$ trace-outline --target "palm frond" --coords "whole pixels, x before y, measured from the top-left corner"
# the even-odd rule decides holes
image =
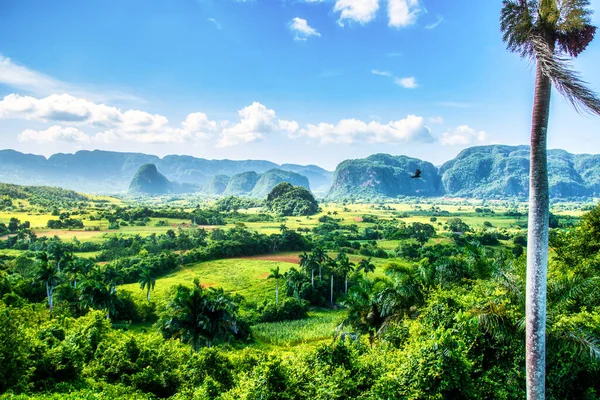
[[[534,20],[530,10],[538,8],[536,2],[529,2],[522,0],[517,1],[513,0],[504,0],[500,21],[501,31],[503,35],[503,40],[506,44],[509,51],[518,53],[523,57],[530,57],[534,53],[530,42],[530,38],[534,27]]]
[[[580,329],[569,332],[562,337],[566,342],[576,347],[581,353],[585,353],[589,354],[590,358],[594,360],[600,360],[600,340],[594,336],[585,332]]]
[[[553,50],[544,38],[534,35],[531,39],[531,43],[535,52],[535,57],[542,71],[547,77],[551,79],[554,86],[573,106],[580,113],[586,112],[600,115],[600,99],[597,94],[588,88],[586,82],[582,80],[579,74],[572,69],[568,59],[555,54]]]
[[[594,14],[590,7],[590,0],[559,0],[558,3],[560,18],[558,25],[559,30],[565,32],[584,29],[583,28],[591,23],[591,16]]]

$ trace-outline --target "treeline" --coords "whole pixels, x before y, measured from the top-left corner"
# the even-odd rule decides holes
[[[27,199],[31,205],[39,206],[50,209],[57,206],[65,208],[70,208],[79,206],[83,203],[90,202],[89,198],[72,190],[68,190],[55,187],[39,186],[23,186],[11,184],[0,183],[0,198],[17,199]]]

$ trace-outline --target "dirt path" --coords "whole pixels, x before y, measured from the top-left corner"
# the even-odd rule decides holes
[[[270,261],[283,262],[295,264],[298,264],[299,258],[298,260],[298,255],[260,255],[256,256],[238,257],[242,259],[255,260],[263,260]]]

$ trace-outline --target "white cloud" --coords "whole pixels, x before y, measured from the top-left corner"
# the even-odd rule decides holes
[[[277,129],[276,114],[274,110],[266,108],[265,106],[255,101],[254,103],[238,111],[240,121],[234,125],[225,127],[222,131],[217,146],[222,147],[233,146],[239,144],[248,143],[262,139],[264,135],[272,132]]]
[[[334,12],[339,12],[340,16],[338,22],[342,27],[344,20],[354,21],[363,24],[369,23],[374,19],[379,8],[379,0],[336,0],[334,8]]]
[[[193,113],[187,116],[179,128],[170,126],[168,119],[164,116],[139,110],[131,110],[123,111],[118,108],[92,102],[66,94],[54,95],[39,99],[29,96],[10,94],[0,101],[0,119],[20,119],[69,125],[79,128],[84,127],[95,130],[105,128],[106,130],[94,135],[93,139],[103,143],[115,142],[119,140],[127,140],[145,143],[157,143],[180,142],[194,138],[201,139],[208,138],[212,132],[217,131],[217,122],[209,120],[204,113]],[[26,137],[47,137],[54,132],[54,137],[58,137],[55,129],[51,132],[40,131],[36,136],[31,132],[27,133]]]
[[[29,69],[15,63],[10,59],[0,54],[0,83],[9,86],[29,91],[42,90],[48,92],[56,90],[60,87],[61,83],[58,81],[46,75]]]
[[[441,24],[444,20],[445,19],[441,16],[438,16],[437,20],[436,21],[425,26],[425,30],[426,29],[430,30],[435,28]]]
[[[487,133],[484,131],[477,131],[470,127],[465,125],[457,127],[455,130],[445,132],[442,136],[441,141],[442,144],[451,146],[458,145],[466,146],[478,143],[482,143],[486,141],[487,137]]]
[[[389,77],[393,77],[393,76],[389,71],[385,71],[374,69],[370,71],[372,72],[371,73],[375,75]]]
[[[216,29],[221,30],[222,28],[222,27],[221,23],[214,18],[207,18],[207,21],[211,23],[215,26]]]
[[[114,124],[119,122],[123,119],[121,113],[117,108],[91,102],[84,99],[74,97],[68,94],[55,94],[39,99],[29,96],[23,96],[16,94],[11,94],[4,97],[0,102],[0,118],[18,118],[48,122],[54,121],[80,123],[87,123],[104,126]]]
[[[321,35],[319,32],[308,24],[307,20],[295,16],[292,20],[289,25],[291,30],[295,35],[294,40],[299,41],[306,41],[309,37],[313,36],[320,37]]]
[[[419,16],[423,11],[423,9],[419,3],[419,0],[388,0],[388,8],[389,26],[397,28],[403,28],[415,24]]]
[[[24,142],[49,143],[57,142],[78,143],[90,143],[90,137],[86,134],[78,129],[73,127],[52,126],[45,130],[40,130],[40,131],[29,129],[25,130],[18,136],[18,140]]]
[[[413,77],[406,77],[404,78],[396,78],[394,81],[396,84],[402,87],[409,89],[413,89],[419,86],[416,82],[416,79]]]
[[[94,99],[98,101],[116,100],[142,103],[143,100],[135,96],[119,91],[103,88],[75,85],[64,82],[15,62],[9,58],[0,54],[0,84],[5,85],[26,92],[35,94],[39,96],[45,96],[56,93],[63,93],[65,92],[74,93],[79,96]]]
[[[440,116],[435,116],[437,117],[431,117],[429,118],[429,122],[432,124],[440,125],[444,123],[444,118]]]
[[[399,78],[390,72],[381,70],[374,69],[370,71],[374,75],[386,77],[391,78],[394,82],[397,85],[407,89],[413,89],[418,87],[415,77],[409,77]]]
[[[295,121],[279,120],[278,125],[280,129],[288,132],[288,134],[293,135],[297,133],[300,128],[299,124]]]
[[[211,136],[211,133],[217,131],[217,122],[209,120],[206,114],[199,112],[189,114],[186,118],[182,123],[182,127],[184,131],[188,132],[200,138],[207,138]]]
[[[426,126],[422,117],[410,115],[404,119],[383,124],[373,121],[368,123],[355,119],[340,120],[337,124],[321,123],[317,125],[309,125],[305,128],[300,130],[297,135],[292,135],[292,137],[304,137],[317,140],[322,144],[338,143],[339,144],[350,144],[358,142],[393,144],[412,141],[419,142],[433,142],[434,138],[432,137],[430,129]]]

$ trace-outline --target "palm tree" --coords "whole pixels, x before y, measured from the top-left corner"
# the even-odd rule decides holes
[[[150,302],[150,291],[154,289],[156,283],[156,279],[153,273],[153,268],[150,264],[145,264],[142,268],[140,275],[139,281],[141,290],[147,289],[147,301]]]
[[[266,278],[269,279],[275,279],[276,281],[276,304],[278,304],[279,290],[279,281],[283,276],[280,272],[280,268],[278,265],[276,268],[271,270],[271,274]]]
[[[375,266],[372,262],[372,258],[367,258],[369,259],[362,259],[358,264],[358,271],[363,270],[366,276],[369,272],[374,272],[376,267]]]
[[[339,268],[341,273],[345,274],[345,290],[344,292],[347,296],[348,290],[348,277],[350,273],[350,272],[354,271],[354,266],[355,264],[351,262],[350,261],[348,257],[345,253],[342,252],[338,254],[337,260],[339,264]]]
[[[376,333],[381,325],[382,319],[379,305],[374,293],[374,281],[363,279],[361,278],[356,285],[352,287],[344,303],[345,306],[348,307],[348,314],[342,325],[349,325],[360,333],[369,333],[369,341],[372,347],[374,342]]]
[[[305,252],[299,256],[299,265],[306,273],[308,275],[309,270],[311,274],[311,284],[314,289],[314,276],[315,264],[314,259],[311,254],[310,256]]]
[[[549,195],[547,157],[547,133],[551,92],[552,85],[577,109],[600,115],[600,99],[588,88],[577,72],[571,69],[568,57],[576,57],[583,52],[594,37],[597,28],[591,25],[591,11],[588,0],[504,0],[501,16],[501,28],[508,50],[536,62],[536,77],[531,135],[530,175],[526,302],[526,349],[527,395],[529,399],[542,399],[545,395],[545,349],[546,301],[548,257]]]
[[[118,263],[110,263],[112,264],[107,264],[103,272],[103,280],[110,288],[111,293],[116,293],[117,284],[121,283],[123,278],[123,273],[121,267]]]
[[[59,272],[56,263],[52,260],[48,260],[46,253],[42,253],[42,255],[39,259],[39,263],[37,271],[37,279],[45,285],[47,294],[47,299],[50,311],[54,310],[53,309],[53,292],[58,284],[59,277]]]
[[[339,267],[337,262],[336,259],[328,258],[327,262],[327,266],[329,270],[330,274],[330,286],[331,284],[330,293],[330,302],[333,306],[334,304],[334,281],[335,275],[339,273]]]
[[[320,247],[318,247],[313,250],[312,255],[313,260],[319,267],[319,279],[322,279],[322,265],[327,261],[328,257],[325,251]]]

